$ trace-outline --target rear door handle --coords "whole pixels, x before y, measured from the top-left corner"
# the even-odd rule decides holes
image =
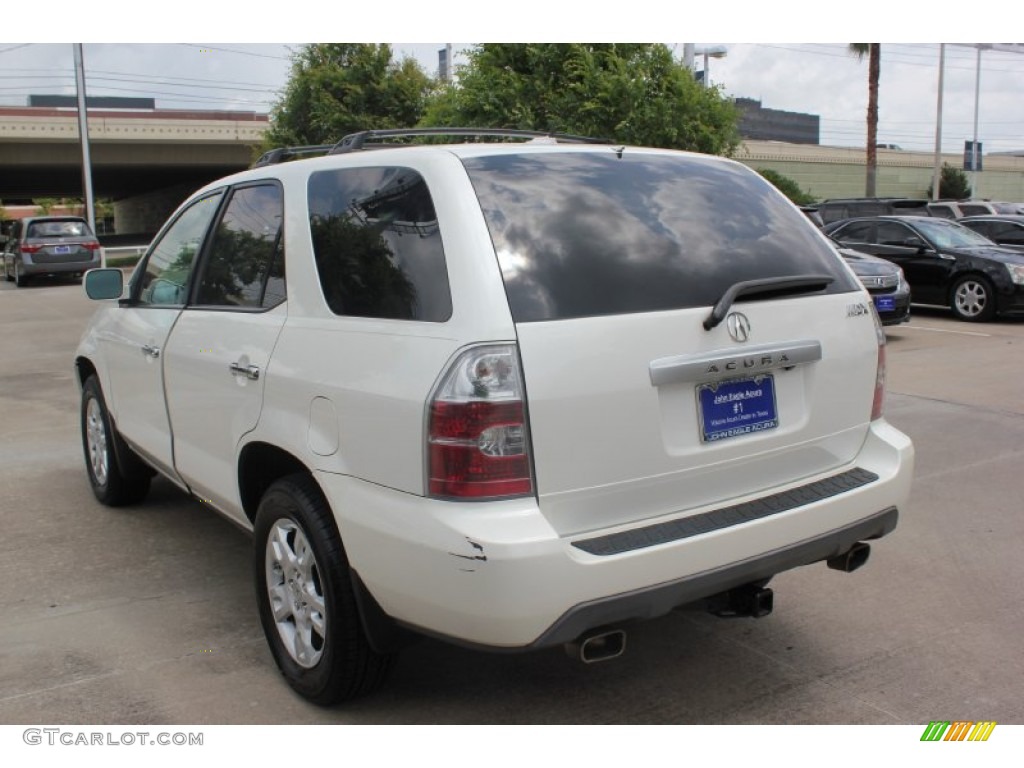
[[[159,358],[161,351],[159,347],[152,346],[147,344],[142,346],[142,350],[144,354],[150,357],[155,359]]]
[[[232,374],[244,375],[251,380],[258,380],[260,371],[259,367],[254,365],[243,365],[237,362],[234,362],[228,365]]]

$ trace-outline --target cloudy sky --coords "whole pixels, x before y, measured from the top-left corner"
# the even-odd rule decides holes
[[[310,24],[310,18],[260,21],[255,9],[242,27],[235,18],[211,16],[202,3],[184,0],[172,4],[179,12],[158,27],[139,17],[138,4],[93,1],[87,25],[80,27],[72,16],[48,27],[47,36],[19,40],[12,32],[39,28],[30,23],[3,23],[0,34],[10,42],[0,42],[0,105],[25,105],[29,93],[74,93],[72,40],[97,40],[84,44],[88,92],[93,95],[154,97],[159,108],[269,110],[288,77],[291,51],[302,45],[265,42],[268,31],[291,40],[342,39],[370,42],[456,38],[474,40],[657,40],[670,31],[692,30],[696,38],[723,41],[697,44],[726,46],[727,56],[709,61],[711,80],[729,95],[759,99],[765,107],[820,115],[822,144],[863,146],[867,91],[867,63],[847,53],[847,42],[771,42],[781,40],[820,40],[838,37],[835,23],[819,20],[822,3],[749,4],[734,0],[728,20],[713,12],[678,14],[678,18],[656,18],[648,8],[668,7],[646,0],[632,0],[630,18],[613,17],[591,5],[589,26],[579,25],[571,12],[555,13],[534,0],[494,8],[500,19],[481,15],[482,4],[459,0],[428,6],[400,1],[387,6],[397,17],[410,8],[404,23],[383,23],[381,12],[366,13],[355,23],[349,17],[359,5],[307,2],[301,8],[324,13],[324,24]],[[844,24],[841,37],[909,41],[883,43],[879,140],[913,150],[934,151],[939,48],[937,40],[962,28],[927,29],[914,14],[898,17],[882,3],[864,2],[857,6],[860,22]],[[982,55],[978,134],[986,152],[1024,150],[1024,55],[986,50]],[[976,50],[966,45],[946,45],[942,150],[958,154],[974,131]],[[445,43],[392,43],[397,54],[415,57],[430,74],[437,71],[437,52]],[[199,34],[233,42],[170,42],[196,39]],[[457,63],[466,60],[457,54],[470,43],[454,43]],[[110,6],[98,27],[95,9]],[[746,8],[772,9],[768,16],[754,14]],[[668,43],[681,58],[683,43]],[[191,12],[207,23],[191,23]],[[792,21],[814,15],[811,23]],[[426,7],[431,13],[414,19]]]

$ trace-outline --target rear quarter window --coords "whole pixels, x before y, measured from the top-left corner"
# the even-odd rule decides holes
[[[835,278],[826,293],[859,290],[835,254],[821,239],[805,216],[751,170],[729,162],[685,155],[630,153],[628,149],[622,154],[556,153],[487,156],[464,160],[488,224],[514,319],[523,322],[712,306],[735,282],[762,278],[824,273]]]
[[[324,296],[331,311],[338,315],[437,322],[444,322],[451,316],[452,306],[444,252],[432,197],[420,173],[405,167],[340,168],[311,174],[308,187],[310,226],[317,270]]]

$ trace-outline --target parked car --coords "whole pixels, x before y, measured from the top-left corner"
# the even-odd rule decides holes
[[[870,295],[876,310],[883,325],[888,326],[896,325],[909,321],[910,315],[911,291],[902,270],[891,262],[844,246],[841,242],[835,241],[838,251],[853,270]]]
[[[999,314],[1018,314],[1024,311],[1024,255],[996,244],[968,228],[950,220],[924,217],[874,217],[849,220],[826,227],[826,231],[846,246],[886,259],[901,267],[911,288],[912,303],[949,306],[959,319],[970,321],[987,321]]]
[[[584,662],[611,659],[624,651],[627,625],[701,599],[720,615],[762,616],[772,611],[771,576],[813,562],[848,572],[864,564],[870,540],[891,533],[911,487],[913,444],[884,419],[885,339],[867,294],[833,250],[771,184],[738,162],[716,157],[505,132],[529,140],[371,148],[411,132],[377,131],[346,137],[327,156],[267,165],[211,183],[191,196],[160,231],[124,290],[120,270],[92,270],[84,282],[89,296],[107,300],[88,325],[75,356],[86,470],[94,495],[106,505],[138,503],[157,472],[254,534],[254,569],[259,613],[273,656],[291,687],[312,701],[328,705],[379,687],[398,648],[425,634],[473,648],[513,652],[567,644]]]
[[[101,255],[100,244],[84,219],[70,216],[46,216],[27,218],[15,221],[3,250],[4,278],[22,288],[33,276],[54,275],[71,275],[79,278],[85,271],[101,266]]]
[[[962,217],[970,217],[984,215],[1024,215],[1024,203],[1019,203],[992,201],[966,200],[957,202]]]
[[[890,198],[868,198],[828,199],[816,205],[819,214],[826,225],[849,218],[866,216],[885,215],[928,215],[928,201],[923,199],[901,198],[888,197]]]
[[[848,248],[830,237],[836,249],[855,273],[862,284],[871,296],[876,310],[883,325],[894,325],[909,321],[910,317],[910,289],[900,268],[885,260]],[[800,206],[800,209],[814,225],[822,229],[823,223],[816,206]]]
[[[1024,215],[987,215],[962,218],[959,223],[978,233],[1001,246],[1013,248],[1017,250],[1024,250]]]

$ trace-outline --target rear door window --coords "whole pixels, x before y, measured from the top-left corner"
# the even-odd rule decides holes
[[[858,290],[833,251],[826,245],[803,214],[752,171],[736,164],[690,156],[633,152],[584,153],[502,154],[463,160],[479,199],[501,268],[514,320],[523,322],[712,306],[736,282],[764,278],[812,274],[833,276],[828,294]]]

